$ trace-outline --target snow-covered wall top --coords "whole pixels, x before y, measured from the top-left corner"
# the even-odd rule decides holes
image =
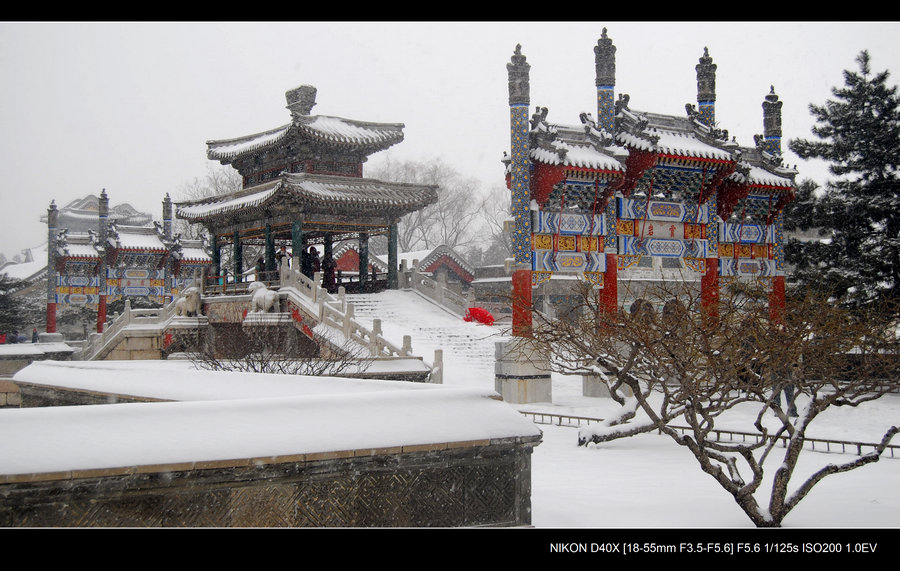
[[[321,453],[521,437],[540,437],[539,429],[489,390],[401,382],[229,373],[189,370],[190,363],[69,362],[36,363],[18,372],[14,380],[122,393],[138,391],[146,396],[181,395],[190,400],[179,402],[139,403],[0,410],[0,475],[26,474]]]

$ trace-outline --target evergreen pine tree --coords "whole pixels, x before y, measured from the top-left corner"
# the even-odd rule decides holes
[[[9,277],[4,274],[0,274],[0,334],[9,334],[15,331],[22,332],[20,328],[22,324],[21,305],[20,301],[13,297],[14,293],[23,287],[23,282]]]
[[[887,85],[888,71],[872,74],[869,54],[865,50],[856,58],[859,72],[844,71],[844,87],[831,89],[834,97],[821,106],[810,104],[810,111],[817,121],[811,132],[820,140],[795,139],[790,142],[790,149],[803,159],[822,159],[828,162],[830,173],[835,176],[819,193],[813,184],[802,184],[796,201],[786,213],[786,228],[819,228],[820,240],[802,243],[792,239],[786,250],[787,262],[796,266],[795,277],[801,285],[823,289],[843,302],[855,306],[864,306],[882,300],[900,301],[900,184],[896,166],[900,158],[900,104],[896,86]]]

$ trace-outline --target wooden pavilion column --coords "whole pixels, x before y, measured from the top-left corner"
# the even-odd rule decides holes
[[[609,314],[615,314],[618,310],[617,271],[617,254],[606,253],[606,269],[604,273],[603,288],[600,293],[600,310]]]
[[[368,280],[368,267],[369,263],[368,258],[368,234],[362,231],[359,235],[359,284],[361,289]]]
[[[512,316],[513,320],[512,331],[512,335],[516,337],[532,337],[533,333],[532,282],[532,274],[531,270],[519,269],[512,272]]]
[[[396,221],[390,224],[388,234],[388,289],[398,289],[399,285],[398,272],[398,225]]]
[[[234,282],[238,283],[243,281],[243,256],[242,245],[239,230],[234,230],[233,259]]]
[[[303,223],[299,220],[293,220],[291,227],[291,246],[293,263],[293,267],[299,271],[303,270],[302,262],[305,254],[303,236]]]
[[[773,280],[772,289],[769,295],[769,308],[770,318],[773,323],[780,324],[783,322],[786,300],[785,276],[781,275],[776,275]]]
[[[719,314],[719,281],[718,258],[706,258],[706,270],[701,279],[701,309],[704,320],[707,320],[711,326],[718,318]]]
[[[211,237],[211,256],[212,274],[214,280],[218,280],[221,273],[221,254],[217,236],[215,232],[211,231],[210,233]],[[203,287],[204,283],[200,286]]]
[[[266,277],[264,281],[272,281],[275,277],[276,264],[274,239],[272,235],[271,226],[270,222],[265,224],[265,265]]]
[[[336,291],[336,276],[335,272],[336,266],[333,254],[333,235],[327,232],[324,237],[324,248],[322,265],[323,275],[323,287],[332,294]]]

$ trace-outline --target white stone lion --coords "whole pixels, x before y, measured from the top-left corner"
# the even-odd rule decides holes
[[[250,312],[260,312],[265,313],[271,311],[279,312],[277,292],[267,289],[264,283],[256,281],[249,284],[248,289],[252,295]]]
[[[198,287],[190,287],[185,289],[180,297],[175,301],[175,315],[180,316],[189,317],[198,315],[200,311],[201,301],[201,295]]]

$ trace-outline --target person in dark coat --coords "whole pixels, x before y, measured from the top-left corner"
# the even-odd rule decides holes
[[[36,328],[33,329],[32,338],[32,343],[38,343],[39,341],[39,336]]]

